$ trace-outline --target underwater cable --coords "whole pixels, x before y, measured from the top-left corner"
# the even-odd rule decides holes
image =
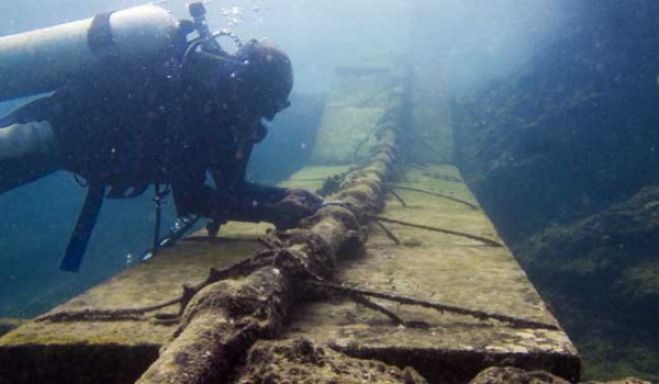
[[[391,223],[406,226],[437,232],[466,238],[478,241],[486,245],[496,247],[503,247],[503,244],[493,240],[483,237],[475,235],[457,231],[442,228],[423,225],[389,218],[375,215],[367,215],[368,219]]]
[[[471,203],[451,196],[431,191],[410,187],[403,186],[395,184],[387,183],[388,187],[392,188],[420,193],[426,194],[442,198],[456,202],[467,206],[473,209],[480,209],[477,205]]]
[[[336,291],[351,296],[355,295],[366,296],[391,301],[397,302],[401,304],[419,306],[436,310],[442,312],[450,312],[474,317],[480,320],[492,319],[508,323],[514,326],[519,327],[538,329],[559,330],[560,328],[556,325],[530,320],[518,318],[511,316],[470,309],[437,303],[400,295],[360,288],[350,287],[343,284],[337,284],[326,281],[312,281],[311,283],[318,287]]]

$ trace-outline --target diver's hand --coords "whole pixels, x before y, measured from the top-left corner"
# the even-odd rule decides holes
[[[293,189],[288,189],[284,198],[282,201],[287,200],[292,200],[313,209],[313,213],[321,206],[324,201],[323,197],[317,194],[304,189],[296,188],[291,188]]]
[[[322,197],[309,191],[302,189],[289,189],[286,193],[285,197],[271,206],[273,213],[273,222],[279,230],[283,230],[291,228],[297,225],[299,221],[303,218],[314,214],[324,201]]]

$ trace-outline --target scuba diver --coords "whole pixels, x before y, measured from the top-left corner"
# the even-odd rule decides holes
[[[209,234],[214,235],[226,220],[273,222],[279,230],[292,227],[303,217],[313,214],[323,199],[308,191],[259,185],[245,181],[246,168],[253,145],[263,140],[267,132],[267,123],[290,104],[288,100],[293,84],[291,63],[287,55],[274,47],[254,40],[242,45],[232,54],[225,52],[216,39],[225,32],[210,34],[205,22],[203,4],[191,3],[190,11],[194,19],[173,22],[155,5],[95,16],[85,27],[86,56],[80,59],[79,74],[69,68],[69,78],[57,85],[53,73],[65,71],[55,59],[50,73],[33,72],[37,79],[28,86],[0,69],[0,83],[13,91],[12,96],[34,93],[56,86],[53,93],[30,102],[0,120],[0,194],[59,170],[71,171],[87,189],[87,196],[61,266],[65,270],[77,272],[104,198],[127,198],[139,196],[150,186],[154,186],[157,210],[155,249],[159,243],[160,200],[171,191],[177,212],[190,225],[194,216],[210,218]],[[150,56],[148,42],[139,43],[134,41],[150,34],[152,38],[167,41]],[[0,38],[0,62],[5,59]],[[23,56],[23,65],[33,63]],[[191,40],[187,37],[195,32],[197,37]],[[129,38],[125,35],[138,31]]]

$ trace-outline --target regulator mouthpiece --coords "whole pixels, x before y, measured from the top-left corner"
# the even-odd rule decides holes
[[[200,17],[204,17],[207,12],[202,2],[193,2],[188,5],[188,7],[189,11],[192,17],[195,18]]]
[[[201,45],[203,50],[209,53],[214,53],[219,54],[224,53],[220,45],[219,45],[210,31],[206,19],[207,11],[202,1],[197,1],[189,4],[188,9],[195,25],[196,30],[199,35],[199,39],[202,43]]]
[[[201,38],[207,38],[211,35],[206,21],[206,16],[207,10],[202,2],[193,2],[188,5],[188,9],[190,14],[193,19],[196,28]]]

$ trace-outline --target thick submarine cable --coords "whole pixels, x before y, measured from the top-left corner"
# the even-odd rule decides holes
[[[364,240],[360,234],[369,221],[368,214],[373,214],[382,208],[386,191],[385,182],[391,175],[396,157],[396,139],[406,91],[404,77],[397,74],[398,85],[392,89],[384,115],[379,122],[378,143],[371,148],[371,162],[355,172],[355,176],[334,196],[337,203],[324,206],[312,216],[304,220],[299,228],[285,232],[270,235],[270,242],[278,245],[269,264],[257,266],[249,275],[225,279],[206,286],[193,296],[186,308],[181,324],[172,341],[162,349],[159,359],[153,363],[138,381],[139,384],[225,382],[231,373],[234,365],[258,339],[276,335],[289,309],[309,288],[309,275],[327,278],[333,274],[335,262],[343,250],[356,246]]]

